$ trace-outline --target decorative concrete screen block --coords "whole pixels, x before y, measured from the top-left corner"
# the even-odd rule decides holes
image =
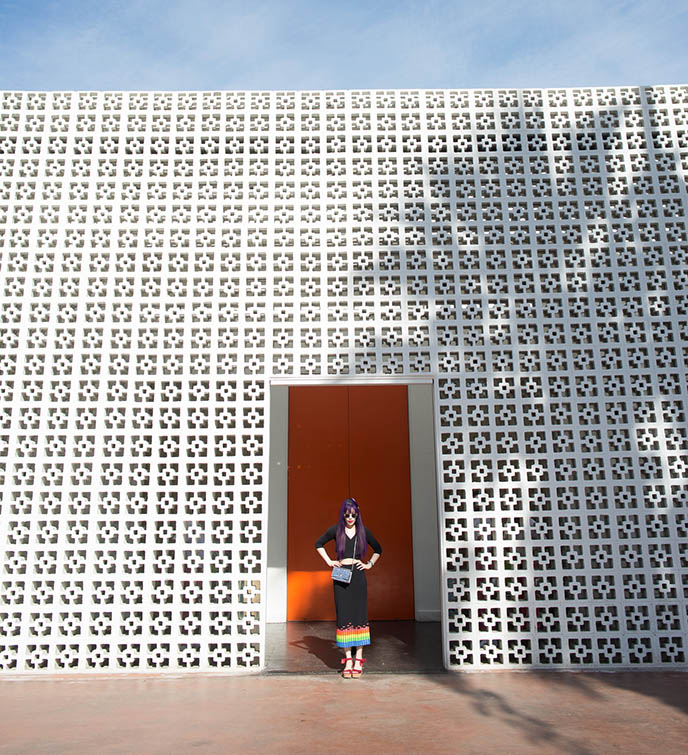
[[[686,230],[688,155],[688,86],[556,90],[258,92],[0,93],[0,486],[0,669],[8,673],[260,669],[264,663],[267,561],[269,386],[271,379],[433,378],[435,393],[446,659],[450,668],[677,666],[686,662],[688,573],[688,242]]]

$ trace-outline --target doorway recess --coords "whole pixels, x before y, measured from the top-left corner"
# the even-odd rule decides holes
[[[409,457],[407,389],[405,385],[359,385],[355,386],[296,386],[289,389],[288,547],[287,552],[287,621],[326,621],[335,619],[330,575],[313,546],[315,539],[337,521],[341,501],[352,496],[359,502],[364,523],[382,544],[384,553],[378,565],[368,576],[368,610],[370,619],[407,620],[414,619],[411,499]],[[326,548],[335,557],[334,545],[330,543]]]
[[[314,540],[337,519],[339,503],[351,494],[360,502],[365,523],[383,544],[383,557],[369,579],[369,608],[373,643],[367,655],[378,658],[380,670],[437,670],[442,668],[439,548],[432,385],[429,381],[387,384],[376,381],[330,385],[300,384],[296,382],[271,386],[269,508],[268,519],[267,670],[327,670],[327,654],[334,650],[334,624],[316,619],[335,619],[329,574],[315,552]],[[381,568],[386,563],[390,572],[400,571],[394,564],[394,548],[400,561],[409,567],[398,592],[407,599],[401,611],[397,599],[374,601],[376,577],[383,597],[390,591]],[[316,428],[298,427],[299,405],[304,405]],[[406,444],[406,461],[401,460],[387,446]],[[309,482],[303,466],[316,467],[314,481]],[[293,505],[294,496],[311,498],[305,506]],[[300,431],[304,447],[294,456]],[[406,481],[406,492],[396,491],[397,483]],[[305,479],[305,486],[294,485],[294,476]],[[288,615],[305,621],[286,623]],[[371,500],[379,504],[377,513]]]

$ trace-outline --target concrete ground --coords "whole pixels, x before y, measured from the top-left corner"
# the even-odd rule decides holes
[[[332,672],[320,675],[272,674],[245,676],[212,676],[208,675],[89,678],[19,678],[0,682],[0,753],[344,753],[361,749],[369,753],[458,753],[495,755],[501,753],[635,753],[668,755],[688,752],[688,674],[660,672],[614,673],[538,673],[520,672],[416,674],[366,674],[361,680],[344,680]]]
[[[444,670],[442,654],[442,631],[440,622],[390,621],[375,621],[370,623],[372,644],[364,649],[369,667],[377,671],[428,674]],[[297,622],[267,624],[266,641],[266,669],[271,672],[310,673],[324,673],[330,670],[339,670],[342,652],[335,644],[335,622]]]

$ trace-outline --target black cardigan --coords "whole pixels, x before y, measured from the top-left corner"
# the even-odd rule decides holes
[[[335,540],[336,536],[337,525],[333,525],[315,541],[315,549],[322,547],[331,540]],[[364,527],[368,544],[378,556],[382,554],[382,547],[379,542],[366,526]],[[354,548],[354,538],[347,538],[346,539],[345,555],[341,558],[354,558],[353,552]],[[361,554],[363,557],[365,554]],[[358,551],[358,543],[357,548]]]

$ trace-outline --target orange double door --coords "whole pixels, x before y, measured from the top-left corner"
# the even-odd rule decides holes
[[[289,388],[289,427],[287,620],[335,620],[330,571],[315,550],[314,541],[329,527],[337,522],[341,501],[352,496],[358,501],[364,523],[382,544],[382,559],[368,574],[368,603],[370,619],[414,619],[412,541],[407,386],[376,385],[372,386],[306,386]],[[325,546],[331,558],[336,558],[334,541]]]

